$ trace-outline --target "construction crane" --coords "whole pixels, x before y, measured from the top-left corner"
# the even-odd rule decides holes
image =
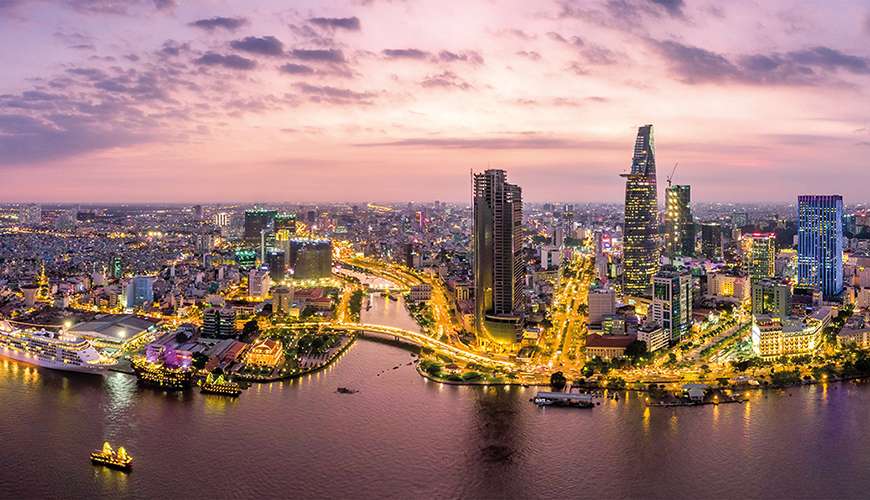
[[[671,173],[670,174],[667,178],[667,181],[668,187],[671,187],[673,177],[676,169],[679,163],[680,162],[676,161]]]

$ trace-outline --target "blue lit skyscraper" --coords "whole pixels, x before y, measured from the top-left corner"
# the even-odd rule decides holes
[[[843,226],[843,201],[841,195],[803,195],[798,197],[798,286],[806,288],[819,288],[826,299],[839,295],[843,288],[843,250],[842,246]]]
[[[126,292],[126,307],[129,308],[141,307],[154,301],[153,284],[153,278],[148,276],[136,276],[129,282]]]

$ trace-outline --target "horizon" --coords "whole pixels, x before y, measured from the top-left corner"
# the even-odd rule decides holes
[[[434,2],[299,2],[289,9],[274,1],[205,4],[139,0],[126,3],[17,0],[0,5],[4,61],[11,70],[0,76],[0,171],[4,177],[3,202],[93,200],[127,203],[272,199],[397,202],[411,198],[464,202],[469,195],[468,169],[504,168],[530,201],[569,199],[606,203],[621,202],[624,185],[618,176],[629,167],[636,126],[654,123],[660,185],[679,161],[673,183],[692,185],[693,197],[714,203],[784,202],[808,191],[837,192],[847,200],[865,198],[860,186],[870,180],[866,159],[870,146],[870,101],[864,94],[870,71],[870,7],[849,1],[833,12],[815,1],[792,7],[777,1],[757,6],[658,0],[515,2],[510,8],[474,2],[459,9]]]

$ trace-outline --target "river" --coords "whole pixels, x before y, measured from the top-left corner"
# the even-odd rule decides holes
[[[870,437],[865,428],[870,407],[870,386],[852,383],[821,385],[767,393],[752,392],[749,403],[691,408],[645,408],[636,393],[588,410],[537,407],[528,401],[536,389],[444,386],[417,376],[408,350],[360,339],[328,369],[296,381],[256,385],[235,400],[196,393],[169,395],[137,387],[133,377],[115,372],[102,377],[43,370],[0,360],[0,418],[3,448],[0,476],[3,497],[190,498],[292,497],[297,498],[589,498],[593,497],[718,498],[850,498],[867,497]],[[137,460],[129,475],[90,465],[87,454],[106,440],[127,447]],[[338,385],[360,390],[352,395],[335,393]],[[389,312],[399,303],[389,302],[382,311]]]

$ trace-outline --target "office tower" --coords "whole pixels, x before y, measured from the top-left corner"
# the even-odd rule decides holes
[[[588,323],[597,325],[602,323],[605,317],[611,315],[615,314],[616,308],[616,295],[613,289],[602,287],[590,288],[588,295]]]
[[[193,212],[194,220],[198,222],[200,222],[204,220],[204,210],[202,206],[203,205],[195,205],[193,208]]]
[[[271,285],[271,281],[268,269],[261,268],[259,269],[253,269],[249,272],[248,293],[249,297],[262,299],[267,296]]]
[[[747,274],[753,279],[770,278],[775,275],[776,241],[775,233],[753,233],[747,235],[748,245],[746,260]]]
[[[267,254],[265,263],[269,269],[270,279],[273,281],[282,281],[285,277],[285,253],[281,250],[272,249]]]
[[[657,272],[653,278],[653,295],[650,310],[653,321],[667,331],[672,344],[678,343],[689,332],[692,322],[692,277],[688,271],[680,271],[672,267],[666,267]]]
[[[650,296],[651,280],[658,268],[659,260],[657,195],[653,125],[646,125],[639,128],[634,150],[630,174],[622,174],[626,179],[623,256],[624,273],[623,278],[623,292],[628,295],[643,296]]]
[[[296,230],[296,224],[297,218],[295,214],[283,212],[281,213],[277,213],[274,219],[274,229],[276,233],[285,230],[290,234],[295,234]]]
[[[295,279],[318,279],[330,277],[332,272],[332,242],[329,240],[307,240],[297,239],[290,242],[291,253],[290,262],[293,269]]]
[[[752,281],[751,290],[752,314],[756,316],[764,314],[768,314],[781,318],[785,318],[790,315],[791,307],[791,291],[788,284],[774,279],[760,279]]]
[[[524,312],[523,286],[525,271],[523,256],[522,213],[522,194],[519,186],[507,183],[506,171],[490,169],[473,175],[473,226],[472,241],[474,258],[473,273],[475,288],[475,328],[479,334],[485,331],[497,342],[514,343],[522,328],[522,316]]]
[[[123,274],[123,266],[121,257],[118,255],[114,255],[111,259],[109,263],[109,272],[110,276],[116,279],[120,279]]]
[[[665,252],[670,257],[689,257],[694,256],[695,240],[694,223],[690,203],[690,185],[674,185],[666,188],[665,227]]]
[[[251,210],[246,210],[244,214],[244,231],[243,236],[246,241],[259,244],[264,233],[269,235],[274,229],[274,222],[277,212],[274,210],[268,210],[255,209]]]
[[[273,290],[272,297],[272,311],[273,315],[288,315],[292,306],[294,295],[294,290],[292,287],[284,286],[278,286]]]
[[[722,229],[720,224],[715,222],[701,223],[701,246],[702,254],[705,258],[713,260],[719,260],[723,259]]]
[[[412,268],[416,268],[419,260],[419,253],[416,242],[409,242],[404,244],[403,253],[403,262],[407,267]]]
[[[235,326],[236,312],[231,308],[208,308],[203,311],[203,317],[202,336],[206,338],[220,338],[224,339],[233,338],[237,335]]]
[[[220,228],[227,227],[230,223],[230,214],[227,212],[219,212],[215,213],[213,217],[214,225]]]
[[[141,307],[153,303],[154,298],[153,289],[153,278],[148,276],[136,276],[129,283],[126,290],[126,307],[129,308]]]
[[[798,197],[798,286],[802,288],[818,288],[825,299],[836,297],[843,291],[843,250],[842,246],[843,228],[843,201],[841,195],[803,195]]]
[[[239,249],[234,252],[235,260],[240,270],[248,270],[256,266],[257,254],[255,251],[246,249]]]

